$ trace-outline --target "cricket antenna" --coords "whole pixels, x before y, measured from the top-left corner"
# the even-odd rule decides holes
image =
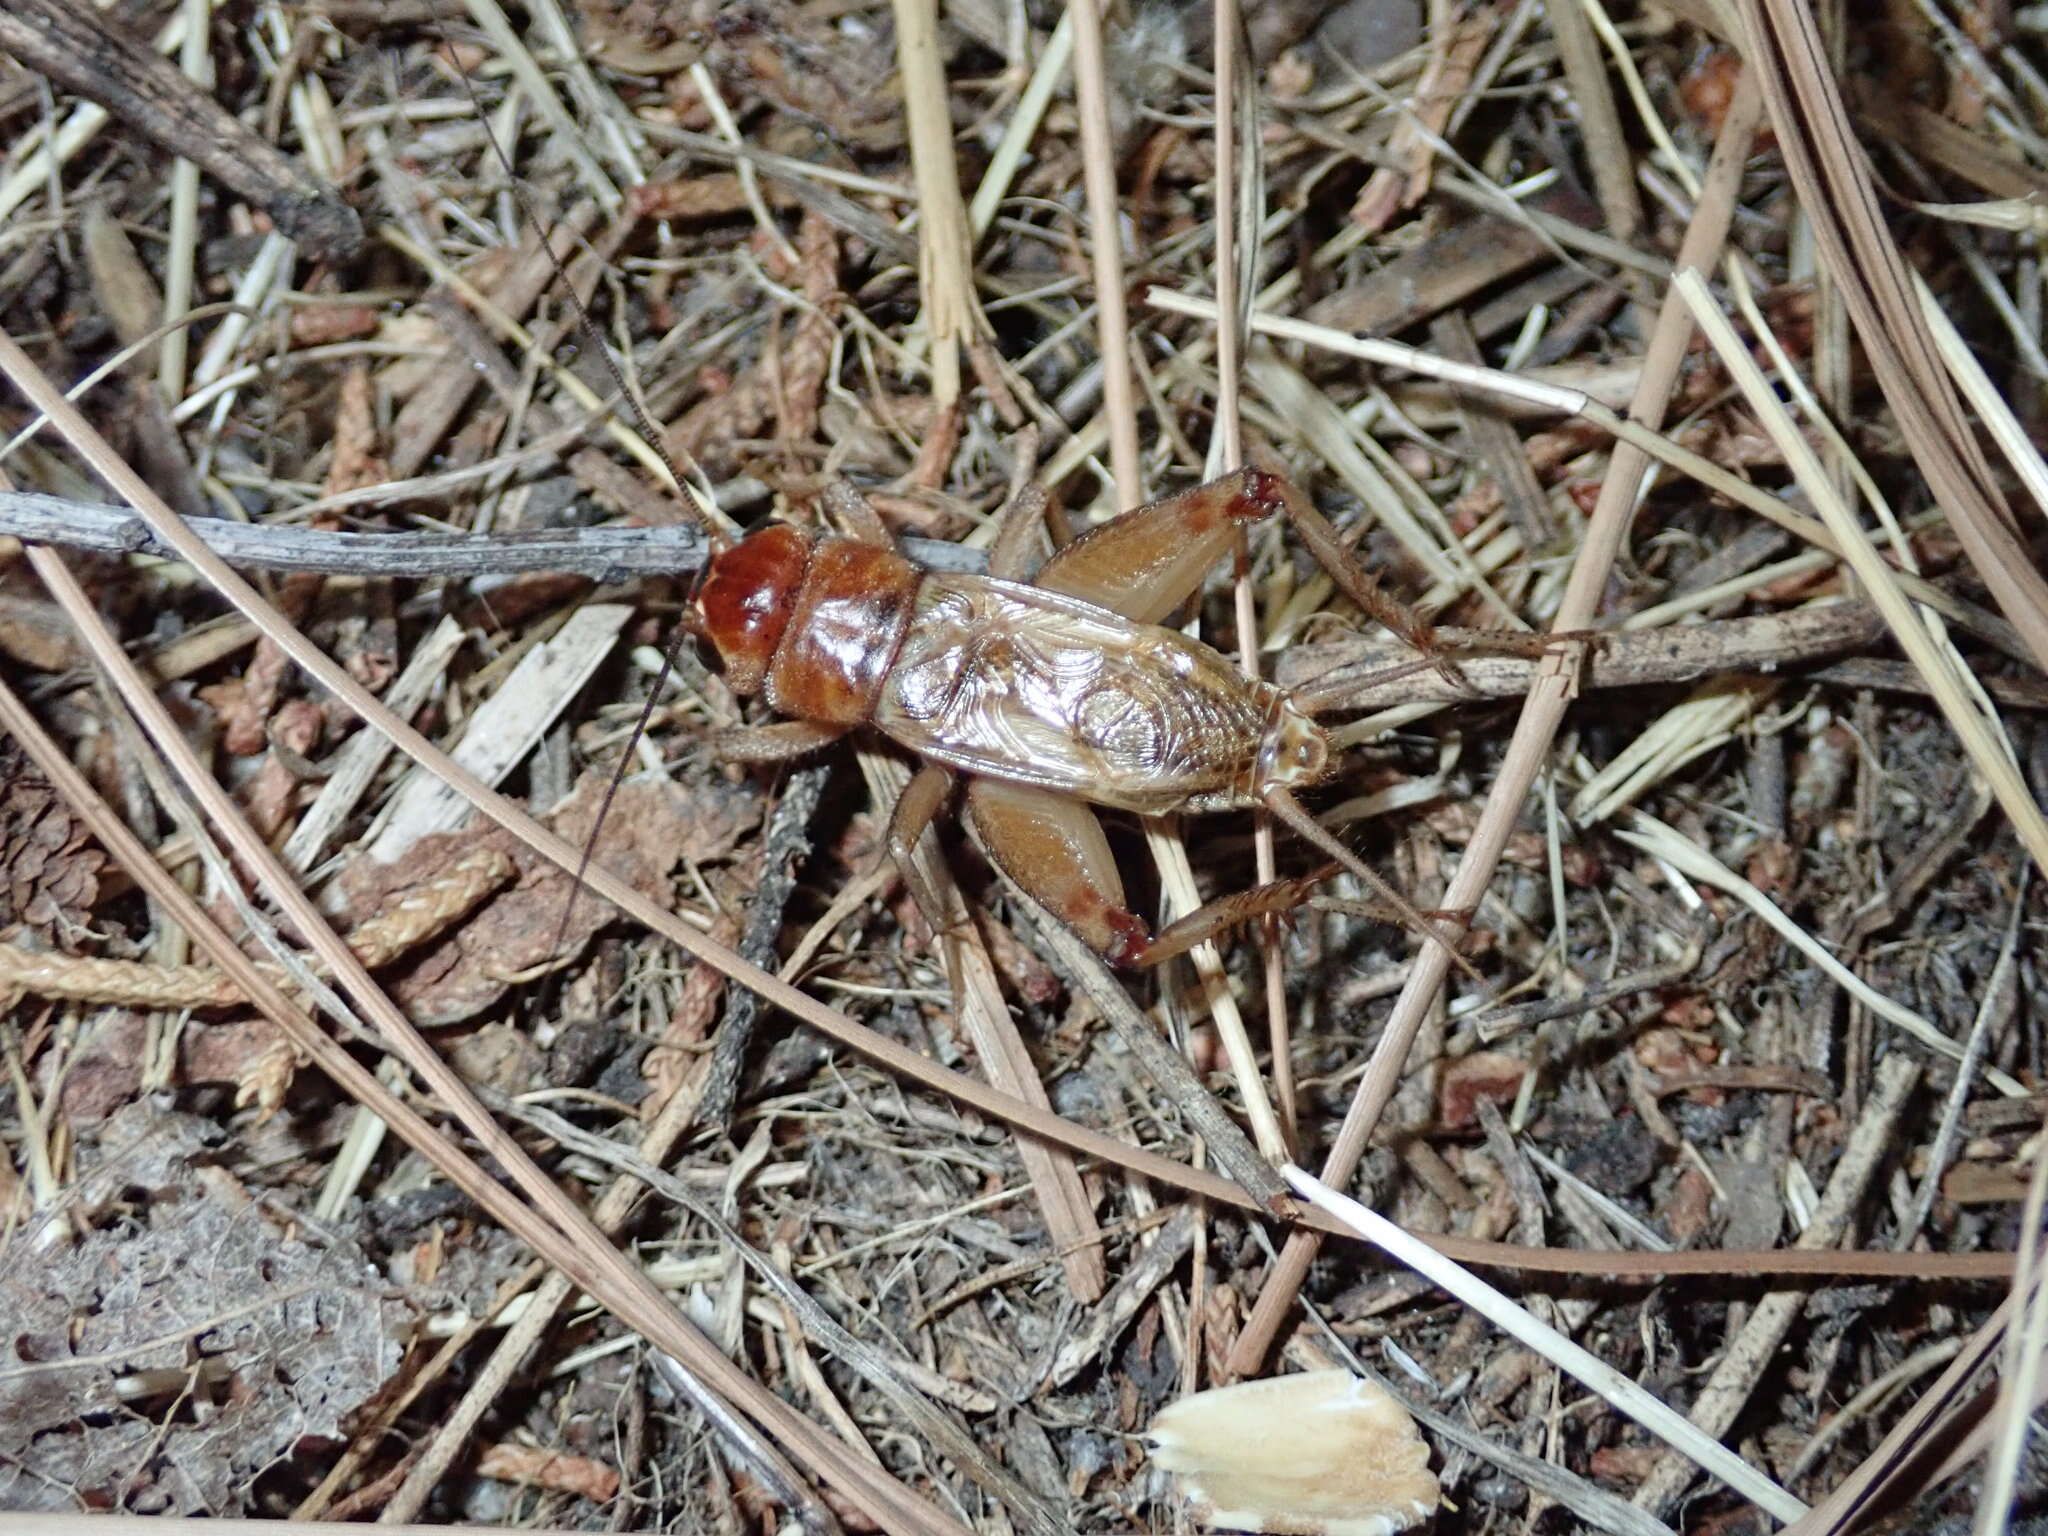
[[[663,465],[690,518],[704,528],[712,556],[738,542],[741,530],[721,511],[697,497],[682,476],[668,444],[595,323],[556,252],[550,234],[527,195],[507,149],[493,130],[475,83],[453,47],[441,0],[429,0],[428,10],[488,144],[505,175],[507,187],[525,223],[532,230],[576,316],[578,327],[602,362],[639,433]],[[632,761],[634,745],[644,733],[676,667],[676,647],[687,640],[687,632],[678,632],[662,650],[662,659],[626,747],[608,781],[588,838],[583,846],[556,932],[547,952],[551,963],[566,942],[578,893],[582,892],[599,836]],[[703,580],[711,562],[707,558],[693,578],[692,589]]]
[[[428,9],[491,151],[505,174],[507,188],[527,225],[534,232],[560,286],[575,313],[579,328],[603,363],[619,398],[626,405],[642,438],[659,459],[692,520],[704,528],[714,550],[736,543],[740,531],[723,513],[701,501],[689,487],[671,453],[665,434],[659,430],[636,390],[631,385],[556,254],[548,229],[541,221],[519,177],[509,153],[492,128],[472,77],[454,51],[440,0],[429,0]]]
[[[1342,865],[1383,899],[1414,932],[1443,947],[1451,962],[1482,987],[1489,986],[1485,978],[1444,934],[1441,928],[1308,813],[1287,789],[1275,786],[1266,790],[1261,799],[1265,807],[1294,833]]]

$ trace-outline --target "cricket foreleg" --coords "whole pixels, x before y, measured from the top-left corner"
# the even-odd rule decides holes
[[[1004,580],[1029,583],[1042,566],[1045,546],[1045,514],[1050,499],[1044,489],[1035,483],[1027,482],[1017,488],[997,515],[995,536],[989,547],[989,575]]]
[[[885,835],[885,850],[896,866],[900,878],[935,935],[942,935],[960,916],[960,909],[938,882],[945,878],[929,862],[917,858],[918,846],[952,793],[955,777],[949,769],[928,762],[919,769],[896,799]]]
[[[714,756],[724,761],[738,763],[763,763],[783,761],[802,756],[835,742],[846,734],[845,728],[790,719],[763,725],[734,727],[714,732],[708,740]]]
[[[908,880],[912,871],[914,854],[920,840],[936,818],[952,791],[954,778],[950,771],[936,764],[925,763],[905,787],[892,809],[885,837],[886,850]],[[936,921],[939,914],[927,912]]]
[[[866,496],[850,482],[834,477],[828,481],[822,493],[823,509],[847,536],[862,542],[890,549],[896,548],[896,541],[880,514]]]

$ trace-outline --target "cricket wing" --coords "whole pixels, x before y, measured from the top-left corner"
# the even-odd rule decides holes
[[[1246,468],[1179,494],[1128,511],[1089,531],[1049,558],[1033,577],[1033,585],[1086,600],[1140,622],[1157,623],[1184,605],[1232,546],[1237,529],[1271,514],[1291,491],[1278,477]]]
[[[1155,814],[1230,795],[1255,761],[1268,700],[1217,653],[1172,631],[1134,623],[1086,602],[980,576],[926,578],[910,628],[875,711],[874,723],[893,738],[931,759],[968,772],[1063,793],[1098,804]]]

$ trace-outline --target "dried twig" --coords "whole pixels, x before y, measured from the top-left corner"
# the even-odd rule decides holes
[[[1524,706],[1513,741],[1444,902],[1453,909],[1478,905],[1575,689],[1574,667],[1561,660],[1546,664]],[[1446,980],[1450,961],[1439,945],[1421,951],[1324,1166],[1324,1180],[1340,1186],[1347,1182],[1398,1082],[1409,1048]],[[1559,629],[1575,629],[1590,622],[1640,489],[1648,455],[1625,443],[1611,457],[1601,495],[1553,624]],[[1680,252],[1683,264],[1708,262],[1724,241],[1732,211],[1732,200],[1760,111],[1754,95],[1743,92],[1718,141],[1706,183],[1714,197],[1702,201]],[[1256,1369],[1305,1275],[1315,1249],[1314,1239],[1298,1233],[1285,1249],[1232,1353],[1233,1367],[1246,1375]],[[1633,416],[1654,426],[1663,413],[1692,327],[1676,298],[1666,298],[1645,361]]]
[[[24,64],[101,105],[166,150],[187,159],[267,212],[283,231],[322,259],[344,259],[359,248],[364,233],[360,219],[333,189],[322,185],[286,160],[274,146],[198,90],[184,75],[106,20],[96,8],[54,0],[9,0],[0,9],[0,47]]]
[[[1085,190],[1089,215],[1089,246],[1094,282],[1099,357],[1111,455],[1112,499],[1119,508],[1136,506],[1145,500],[1145,485],[1138,436],[1137,406],[1129,353],[1129,325],[1114,150],[1111,144],[1107,71],[1101,13],[1092,0],[1069,0],[1068,10],[1073,19],[1075,86],[1080,115]]]
[[[761,839],[760,864],[738,953],[764,969],[772,962],[799,864],[808,851],[808,828],[831,772],[830,764],[814,764],[801,767],[787,779]],[[699,1092],[701,1118],[711,1125],[726,1126],[732,1114],[738,1087],[759,1014],[759,997],[749,989],[732,988]]]

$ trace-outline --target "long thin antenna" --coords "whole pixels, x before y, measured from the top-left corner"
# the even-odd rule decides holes
[[[440,0],[428,0],[433,21],[492,152],[505,174],[508,188],[526,223],[534,232],[562,290],[574,310],[580,328],[603,363],[644,440],[660,459],[691,517],[703,528],[714,553],[733,544],[737,532],[730,520],[700,502],[684,480],[662,432],[657,427],[576,290],[517,173],[508,150],[495,134],[474,81],[452,46]],[[679,632],[662,649],[662,660],[623,753],[609,779],[579,860],[548,955],[551,961],[562,949],[603,827],[633,759],[634,748],[647,729],[668,682],[676,670],[676,649],[687,637]],[[690,590],[702,582],[710,564],[707,560],[698,569]]]
[[[428,0],[432,19],[491,151],[506,176],[507,188],[526,223],[536,236],[578,320],[578,325],[601,360],[641,435],[661,461],[690,516],[705,528],[715,546],[732,542],[733,530],[729,520],[705,507],[689,487],[671,453],[665,436],[654,422],[582,300],[554,248],[550,230],[542,223],[506,149],[492,128],[474,81],[453,47],[441,0]]]

